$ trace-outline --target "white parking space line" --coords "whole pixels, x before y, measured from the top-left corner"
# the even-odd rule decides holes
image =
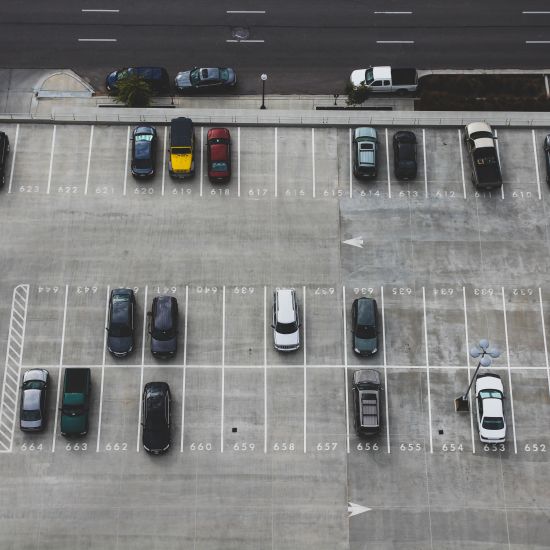
[[[350,441],[349,418],[349,402],[348,371],[348,367],[347,344],[346,346],[347,338],[347,328],[346,305],[346,297],[345,286],[342,287],[343,294],[342,303],[343,325],[343,339],[344,361],[344,380],[345,386],[344,390],[345,398],[346,422],[346,443],[347,453],[350,454]]]
[[[314,128],[311,129],[312,151],[312,195],[314,199],[316,195],[316,184],[315,163],[315,135]]]
[[[463,196],[465,200],[467,198],[466,193],[465,177],[464,166],[463,156],[462,139],[462,133],[460,127],[458,130],[457,128],[458,137],[459,149],[460,161],[461,171],[461,175],[463,190]]]
[[[498,137],[498,132],[496,128],[494,130],[495,143],[496,143],[497,156],[499,163],[500,166],[502,166],[500,158],[499,146]],[[501,188],[501,197],[503,200],[505,196],[504,193],[504,186],[502,183]]]
[[[539,292],[539,302],[540,308],[542,329],[544,349],[545,355],[545,361],[546,365],[549,393],[550,395],[550,370],[548,354],[546,334],[543,306],[542,301],[542,296],[541,289],[540,286],[538,290]]]
[[[274,171],[274,196],[277,197],[278,195],[278,129],[279,128],[275,127],[274,138],[274,164],[275,162]]]
[[[238,127],[237,132],[237,186],[238,190],[237,195],[239,198],[241,194],[241,129],[242,128]]]
[[[222,370],[222,385],[221,408],[221,419],[220,442],[220,447],[222,454],[224,449],[224,439],[223,435],[224,431],[224,419],[225,389],[225,320],[226,292],[225,285],[223,285],[222,290],[222,356],[221,360],[222,364],[221,366]]]
[[[536,142],[535,130],[533,128],[532,130],[532,137],[534,157],[535,164],[536,176],[538,192],[538,196],[539,200],[542,200],[540,180],[540,176],[538,162],[538,158]]]
[[[18,140],[19,134],[19,126],[20,128],[19,122],[16,126],[16,133],[15,137],[14,146],[11,162],[10,174],[8,190],[8,194],[12,192],[12,185],[14,170],[17,151]]]
[[[388,134],[388,130],[386,127],[385,132],[385,136],[386,158],[387,172],[388,188],[388,198],[391,198],[391,189],[390,170],[389,149]]]
[[[550,11],[522,11],[522,14],[537,15],[541,15],[543,14],[550,15]]]
[[[99,404],[98,423],[98,428],[96,448],[96,452],[99,452],[101,431],[102,413],[103,398],[104,384],[105,364],[106,354],[106,348],[107,330],[106,330],[108,319],[108,311],[110,292],[110,285],[108,285],[106,295],[105,313],[104,324],[105,328],[104,333],[103,353],[102,360],[101,373],[100,396]]]
[[[117,39],[113,38],[80,38],[79,37],[78,42],[117,42]]]
[[[465,334],[466,350],[467,368],[467,381],[469,385],[471,378],[469,348],[468,323],[467,312],[466,297],[465,286],[462,287],[463,301],[464,316]],[[468,398],[469,398],[470,420],[471,429],[472,447],[472,451],[474,455],[476,451],[474,431],[473,412],[473,407],[472,392],[470,391]]]
[[[428,198],[428,188],[427,169],[426,150],[426,146],[425,129],[422,129],[423,149],[424,174],[425,192],[425,198]]]
[[[87,195],[88,191],[89,177],[90,171],[91,157],[93,142],[94,129],[94,125],[91,125],[90,135],[89,142],[89,147],[86,172],[85,187],[84,194]]]
[[[118,13],[121,11],[118,9],[82,9],[81,12],[84,13]]]
[[[187,335],[188,319],[187,321],[188,313],[188,285],[186,285],[185,290],[184,324],[184,339],[183,362],[183,369],[182,392],[182,402],[181,427],[180,448],[180,452],[183,452],[184,438],[185,414],[186,381],[187,363]]]
[[[304,392],[304,406],[303,410],[304,422],[303,441],[304,453],[308,452],[307,451],[307,361],[306,352],[307,348],[306,331],[306,316],[307,312],[306,305],[306,289],[305,284],[302,289],[303,293],[303,315],[302,313],[303,321],[303,370]]]
[[[53,162],[55,146],[56,129],[56,125],[54,123],[53,128],[51,143],[51,148],[49,168],[48,178],[47,185],[47,194],[50,194],[50,190],[52,174]]]
[[[227,10],[226,13],[229,14],[264,14],[267,12],[264,10]]]
[[[130,141],[130,126],[128,126],[127,129],[127,141],[126,148],[125,161],[124,168],[123,191],[123,195],[126,196],[127,190],[127,186],[128,164],[129,155]]]
[[[202,197],[203,195],[203,147],[204,131],[204,127],[201,127],[200,151],[200,191],[199,196]]]
[[[504,321],[505,335],[506,351],[507,365],[509,386],[510,398],[510,403],[512,418],[513,437],[514,447],[514,453],[517,454],[517,442],[516,438],[515,417],[514,413],[513,392],[511,375],[510,362],[509,346],[508,331],[504,287],[501,287],[502,297],[502,301]]]
[[[425,352],[427,383],[428,409],[429,429],[430,453],[433,453],[432,421],[431,408],[431,397],[430,374],[429,356],[428,349],[427,324],[426,308],[425,293],[425,288],[422,287],[423,310],[424,332]]]
[[[142,396],[144,376],[144,360],[145,338],[147,322],[148,292],[148,285],[145,286],[143,313],[143,320],[142,343],[142,356],[140,372],[140,383],[138,391],[138,425],[137,429],[136,452],[140,452],[140,437],[141,433],[142,411],[141,396]]]
[[[56,437],[57,433],[58,420],[59,406],[59,402],[61,391],[61,384],[63,360],[64,347],[64,343],[66,323],[68,293],[69,285],[65,285],[64,310],[63,314],[62,333],[61,345],[60,352],[59,363],[57,366],[59,367],[58,376],[58,381],[56,397],[55,401],[56,405],[55,410],[55,415],[53,435],[52,446],[51,453],[55,452]]]
[[[264,301],[263,305],[264,313],[264,453],[267,453],[267,325],[267,288],[268,287],[264,286]]]
[[[164,130],[163,145],[162,152],[163,150],[162,159],[162,174],[161,191],[161,195],[164,196],[165,192],[165,185],[166,163],[166,154],[167,132],[167,126],[165,126]]]
[[[382,324],[383,350],[383,359],[384,381],[385,403],[385,412],[387,444],[387,450],[388,454],[391,453],[390,435],[389,412],[389,396],[387,376],[387,368],[386,347],[385,324],[384,292],[384,288],[385,287],[381,286],[381,302]]]
[[[348,138],[349,144],[349,186],[350,198],[352,198],[353,194],[353,188],[352,184],[353,178],[352,179],[353,174],[352,163],[352,130],[353,129],[349,128],[349,140]]]

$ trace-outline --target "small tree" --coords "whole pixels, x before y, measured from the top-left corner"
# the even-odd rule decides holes
[[[357,105],[361,104],[366,101],[369,97],[370,93],[369,89],[363,83],[358,86],[354,86],[350,80],[346,85],[346,93],[348,97],[346,101],[346,105]]]
[[[140,77],[136,75],[130,75],[127,77],[122,79],[117,82],[117,89],[115,97],[115,101],[119,103],[123,103],[128,107],[147,107],[150,105],[152,96],[152,90],[150,84]]]

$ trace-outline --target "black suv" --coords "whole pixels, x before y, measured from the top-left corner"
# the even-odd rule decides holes
[[[415,134],[410,131],[399,131],[394,134],[393,139],[394,161],[394,168],[395,174],[398,179],[406,180],[416,178],[417,172],[417,142]]]
[[[380,412],[381,390],[380,375],[377,370],[358,370],[353,373],[352,388],[354,407],[354,425],[357,434],[366,436],[379,434],[381,427]]]
[[[166,358],[173,357],[177,351],[177,344],[179,317],[178,314],[178,303],[176,298],[172,296],[156,296],[152,302],[152,309],[150,313],[151,321],[150,329],[151,341],[151,352],[155,357]]]
[[[112,290],[109,302],[108,323],[107,330],[108,334],[107,341],[107,348],[115,357],[123,357],[129,354],[134,348],[134,331],[135,295],[133,289],[122,288]]]
[[[145,450],[153,454],[161,454],[165,452],[169,449],[171,441],[171,419],[170,421],[171,396],[169,385],[164,382],[150,382],[145,385],[142,400],[142,429],[143,427],[142,440],[143,446]]]
[[[150,85],[153,94],[161,94],[170,92],[170,82],[168,74],[165,68],[161,67],[131,67],[114,71],[106,77],[106,87],[108,91],[116,94],[118,89],[118,82],[132,75],[135,75],[144,80]]]
[[[7,166],[7,160],[10,149],[8,136],[4,132],[0,132],[0,187],[3,187],[5,181]]]

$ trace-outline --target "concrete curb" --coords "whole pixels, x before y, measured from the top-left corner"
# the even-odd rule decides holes
[[[485,121],[496,127],[524,127],[537,128],[550,127],[550,112],[523,112],[513,113],[491,112],[459,112],[383,111],[338,112],[334,111],[296,111],[280,110],[264,111],[213,109],[123,109],[100,111],[95,108],[84,108],[73,111],[59,111],[50,115],[16,114],[0,114],[0,122],[47,124],[51,123],[62,124],[127,125],[146,123],[167,125],[173,117],[186,116],[198,124],[209,125],[242,126],[297,126],[320,127],[345,127],[361,125],[388,126],[404,127],[408,126],[435,127],[441,126],[460,127],[472,121]]]

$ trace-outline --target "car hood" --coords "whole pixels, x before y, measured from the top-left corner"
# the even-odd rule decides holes
[[[354,86],[359,86],[365,81],[365,77],[366,69],[358,69],[360,70],[355,70],[351,73],[350,80]]]
[[[175,83],[177,87],[183,88],[192,87],[192,85],[190,79],[190,75],[191,71],[182,71],[177,74],[175,78]]]
[[[131,351],[133,344],[133,339],[131,336],[125,337],[118,337],[108,336],[108,347],[111,352],[116,353],[123,353]]]
[[[170,442],[170,437],[169,430],[166,428],[153,430],[151,429],[143,429],[143,445],[149,450],[153,452],[157,451],[162,451]]]
[[[294,346],[299,345],[299,330],[291,334],[281,334],[274,330],[274,340],[276,345],[285,346]]]
[[[69,434],[80,434],[85,431],[86,427],[86,420],[87,416],[86,414],[82,414],[74,416],[70,416],[62,413],[61,416],[61,432]]]
[[[366,339],[354,337],[354,347],[360,352],[368,352],[373,353],[377,346],[377,338],[372,338]]]
[[[159,340],[151,337],[151,351],[154,353],[175,353],[177,348],[177,341],[176,337],[172,338],[168,340]]]

